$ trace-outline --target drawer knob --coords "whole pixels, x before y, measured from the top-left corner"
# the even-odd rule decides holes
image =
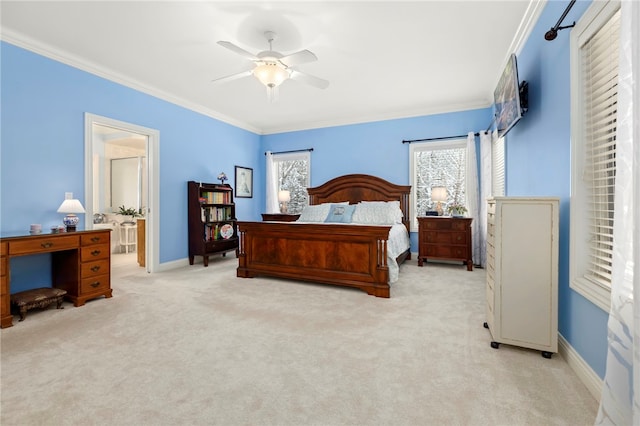
[[[93,242],[98,242],[100,241],[100,237],[92,237],[91,240]]]
[[[43,242],[45,243],[41,243],[41,247],[45,248],[49,248],[53,246],[53,243],[49,242]]]
[[[100,266],[96,266],[98,265],[94,266],[90,269],[94,272],[97,272],[100,268]]]
[[[94,288],[96,288],[101,284],[99,283],[101,282],[97,281],[90,284],[90,286]]]
[[[91,255],[96,256],[100,254],[102,252],[99,250],[95,250],[91,252]]]

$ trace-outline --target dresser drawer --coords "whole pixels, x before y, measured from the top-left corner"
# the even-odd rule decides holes
[[[81,281],[80,291],[81,295],[88,294],[95,292],[102,292],[110,288],[110,278],[109,274],[99,275],[99,276],[83,278]]]
[[[86,246],[81,248],[81,262],[86,262],[101,259],[105,259],[109,258],[110,252],[109,253],[110,248],[109,244],[102,244],[98,245]]]
[[[448,232],[428,231],[424,233],[425,242],[429,243],[438,244],[454,244],[467,245],[467,234],[464,232],[458,232],[450,231]]]
[[[9,249],[9,255],[33,254],[73,249],[78,246],[79,237],[76,235],[70,235],[68,236],[39,237],[34,239],[28,238],[24,240],[11,242]]]
[[[103,274],[110,273],[110,266],[109,259],[96,260],[98,261],[86,262],[82,263],[81,268],[81,277],[84,278],[92,277]]]
[[[98,233],[86,234],[81,236],[81,245],[84,246],[109,243],[110,241],[110,232],[99,232]]]
[[[454,259],[467,260],[467,250],[468,250],[466,246],[447,246],[429,245],[426,249],[426,253],[427,257],[434,257],[446,259]]]

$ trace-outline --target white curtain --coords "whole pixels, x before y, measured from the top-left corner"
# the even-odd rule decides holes
[[[477,160],[475,138],[474,132],[469,132],[467,140],[466,175],[466,200],[468,213],[469,217],[473,218],[471,226],[472,240],[472,259],[474,264],[480,264],[481,242],[481,237],[479,233],[479,225],[478,196],[479,198],[478,185]]]
[[[479,209],[478,223],[479,229],[479,260],[478,264],[484,268],[486,265],[486,246],[487,224],[487,205],[486,201],[492,194],[492,138],[490,133],[481,130],[480,135],[480,154],[481,159]]]
[[[620,62],[618,88],[618,110],[617,125],[614,231],[614,247],[612,267],[611,307],[608,324],[608,349],[605,375],[596,425],[640,425],[640,260],[640,144],[640,107],[632,101],[640,100],[640,3],[635,1],[621,1]]]
[[[279,213],[278,194],[278,183],[276,167],[274,163],[272,152],[268,151],[266,153],[266,200],[265,213]]]

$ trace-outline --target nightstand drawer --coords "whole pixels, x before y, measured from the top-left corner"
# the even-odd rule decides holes
[[[432,244],[452,244],[467,245],[467,237],[466,233],[462,232],[455,232],[451,231],[449,232],[427,231],[424,236],[426,242]]]
[[[467,255],[468,250],[466,246],[454,246],[434,245],[430,245],[426,247],[426,256],[430,258],[454,259],[467,260],[468,256]]]

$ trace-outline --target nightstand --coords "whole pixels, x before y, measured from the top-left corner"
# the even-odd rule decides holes
[[[263,213],[262,216],[263,221],[270,221],[291,222],[296,221],[300,216],[300,214],[293,214],[271,213]]]
[[[473,271],[472,251],[471,228],[472,218],[462,217],[427,216],[417,218],[419,227],[418,235],[419,245],[418,265],[422,267],[424,262],[428,259],[433,260],[440,260],[461,261],[467,265],[467,271]]]

